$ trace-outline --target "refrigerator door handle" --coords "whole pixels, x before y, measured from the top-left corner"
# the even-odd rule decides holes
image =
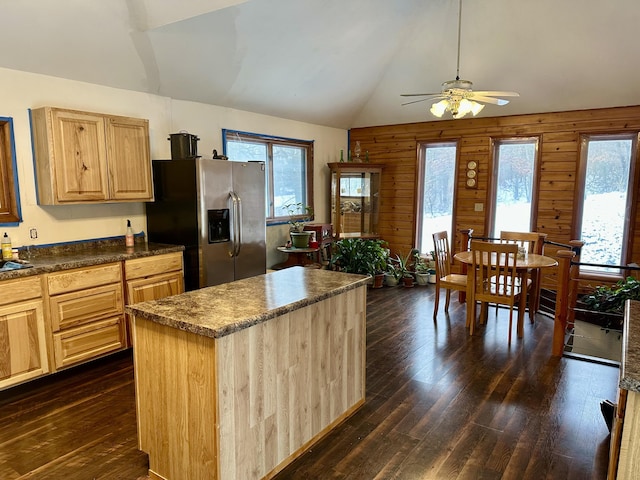
[[[231,210],[233,234],[232,237],[233,243],[231,255],[233,257],[237,257],[240,251],[241,237],[241,223],[240,219],[241,211],[241,202],[239,197],[234,191],[230,191],[229,196],[232,202],[232,208]]]
[[[236,242],[234,246],[234,252],[236,257],[239,256],[242,243],[242,201],[240,196],[234,192],[233,193],[236,199],[236,206],[235,219],[237,225],[236,234]]]

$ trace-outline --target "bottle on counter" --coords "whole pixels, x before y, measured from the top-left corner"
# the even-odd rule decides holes
[[[128,219],[127,221],[127,225],[125,237],[125,243],[126,247],[133,247],[134,245],[134,233],[131,224],[130,220]]]
[[[2,259],[6,261],[11,260],[13,256],[11,240],[7,233],[5,232],[1,242],[2,255]]]

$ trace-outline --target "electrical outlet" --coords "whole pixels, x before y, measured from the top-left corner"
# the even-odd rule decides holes
[[[33,240],[38,238],[38,234],[37,229],[36,227],[30,227],[29,229],[29,233],[30,239],[32,239]]]
[[[474,207],[474,211],[477,212],[482,212],[483,210],[483,203],[475,203]]]

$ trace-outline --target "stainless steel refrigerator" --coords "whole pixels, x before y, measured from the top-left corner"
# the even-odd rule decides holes
[[[265,169],[264,162],[237,162],[196,158],[157,160],[152,161],[155,201],[146,203],[148,238],[150,242],[155,242],[184,245],[185,289],[190,290],[215,285],[264,273],[266,269]]]

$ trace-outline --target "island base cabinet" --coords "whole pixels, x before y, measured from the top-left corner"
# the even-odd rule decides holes
[[[186,332],[134,316],[134,352],[139,439],[139,448],[149,454],[151,478],[173,480],[188,478],[209,479],[250,479],[271,478],[363,404],[365,395],[365,344],[366,286],[362,285],[216,339]]]

